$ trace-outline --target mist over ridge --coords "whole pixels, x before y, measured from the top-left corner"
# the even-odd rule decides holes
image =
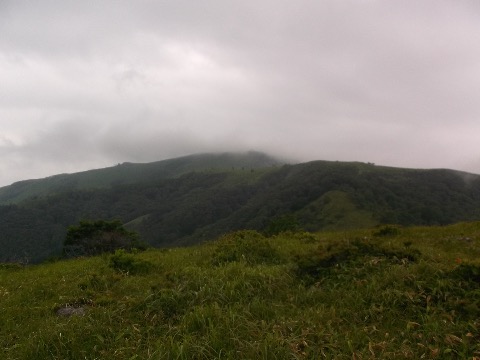
[[[163,2],[140,0],[135,2],[106,0],[98,3],[67,0],[58,3],[5,0],[0,6],[0,187],[22,180],[104,167],[123,162],[141,163],[205,152],[258,150],[300,160],[359,161],[406,168],[451,168],[480,174],[480,159],[477,136],[480,131],[480,101],[478,87],[480,55],[477,36],[480,31],[480,10],[475,1],[427,0],[420,2],[411,1],[303,0],[295,2],[267,0],[257,3],[248,0],[229,5],[213,0]]]

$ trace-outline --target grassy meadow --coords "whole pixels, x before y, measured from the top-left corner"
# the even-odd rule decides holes
[[[215,241],[187,248],[152,250],[132,254],[119,251],[113,255],[54,262],[31,266],[0,265],[0,338],[2,359],[403,359],[480,359],[480,222],[471,222],[442,227],[423,227],[401,228],[390,226],[368,230],[310,233],[287,233],[267,238],[254,231],[242,231],[228,234]],[[81,309],[81,315],[59,316],[57,311],[64,308]]]

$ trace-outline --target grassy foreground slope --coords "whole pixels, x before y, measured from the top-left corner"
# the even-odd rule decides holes
[[[121,254],[51,263],[22,268],[7,264],[0,268],[0,341],[3,359],[353,359],[421,359],[471,359],[480,355],[480,222],[458,224],[445,227],[385,228],[359,231],[285,234],[266,239],[254,231],[242,231],[227,235],[216,241],[188,248],[148,251],[136,254]],[[85,312],[83,316],[61,317],[55,311],[70,306]]]

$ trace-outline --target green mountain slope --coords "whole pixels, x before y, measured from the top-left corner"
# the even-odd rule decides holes
[[[418,170],[382,167],[369,164],[320,161],[264,168],[231,167],[227,170],[188,172],[173,178],[143,180],[136,183],[111,185],[108,189],[69,190],[44,197],[31,198],[19,204],[0,207],[0,261],[39,261],[60,252],[67,227],[83,219],[119,219],[130,229],[139,232],[143,240],[157,247],[165,247],[196,244],[234,230],[247,229],[265,231],[275,222],[286,216],[295,219],[299,227],[309,231],[359,228],[391,223],[406,225],[433,225],[480,219],[480,176],[449,170]]]
[[[480,354],[480,305],[478,297],[480,289],[480,222],[442,227],[403,228],[393,232],[374,230],[285,234],[268,238],[251,231],[237,232],[200,246],[78,259],[25,267],[0,264],[0,355],[4,360],[72,359],[388,359],[476,359]]]
[[[281,164],[280,161],[260,152],[251,151],[247,153],[225,153],[199,154],[149,163],[124,163],[116,166],[71,174],[61,174],[42,179],[21,181],[5,187],[0,188],[0,204],[14,204],[35,196],[44,196],[65,191],[108,188],[116,185],[151,182],[163,179],[175,178],[187,173],[195,171],[223,171],[237,168],[254,169],[268,167]]]

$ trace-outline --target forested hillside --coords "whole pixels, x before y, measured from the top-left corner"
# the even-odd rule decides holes
[[[67,227],[83,219],[118,219],[130,229],[138,232],[143,240],[156,247],[164,247],[193,244],[214,238],[221,234],[240,229],[252,229],[265,232],[274,224],[289,219],[295,227],[307,230],[363,228],[383,224],[420,225],[440,225],[480,218],[480,176],[449,170],[418,170],[382,167],[371,164],[317,161],[302,164],[264,167],[230,166],[223,170],[209,167],[167,178],[148,178],[136,183],[116,184],[103,188],[58,190],[49,195],[31,197],[19,203],[0,207],[0,245],[3,250],[0,256],[0,261],[39,261],[60,253]]]
[[[268,167],[285,163],[279,160],[259,152],[252,151],[245,153],[224,153],[200,154],[187,156],[166,160],[148,163],[123,163],[116,166],[71,174],[61,174],[42,179],[21,181],[5,187],[0,188],[0,204],[15,204],[32,197],[50,195],[66,191],[79,190],[104,189],[119,185],[145,183],[163,179],[176,178],[187,173],[197,171],[221,171],[239,169],[252,169]]]

